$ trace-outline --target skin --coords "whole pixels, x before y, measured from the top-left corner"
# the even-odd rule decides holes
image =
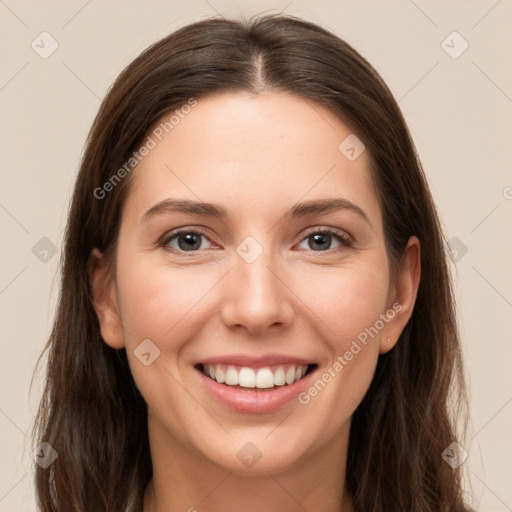
[[[154,476],[145,493],[144,512],[172,510],[229,511],[353,511],[351,501],[345,489],[345,467],[351,417],[369,387],[379,355],[392,349],[412,313],[420,279],[419,242],[415,236],[409,240],[400,273],[391,280],[384,242],[381,211],[370,176],[368,155],[365,150],[355,161],[349,161],[337,147],[352,132],[327,109],[289,94],[265,91],[258,95],[243,93],[218,94],[199,99],[196,107],[139,163],[123,210],[114,276],[99,251],[92,252],[90,272],[96,310],[105,343],[116,349],[126,348],[133,376],[148,406],[148,423]],[[403,309],[305,406],[293,400],[275,412],[265,414],[237,413],[217,403],[200,383],[193,362],[217,355],[282,353],[316,361],[319,375],[347,351],[359,333],[376,322],[397,301]],[[177,212],[162,213],[145,222],[142,217],[152,206],[169,197],[216,203],[229,212],[224,220]],[[350,210],[338,210],[291,220],[282,217],[298,201],[342,197],[361,207],[370,223]],[[186,252],[175,237],[165,249],[157,243],[165,234],[182,227],[204,229],[200,250]],[[329,227],[352,236],[353,247],[344,246],[334,237],[318,248],[311,235]],[[149,338],[160,350],[160,356],[146,367],[133,354],[142,340]],[[252,236],[264,251],[252,264],[245,261],[235,250],[248,235]],[[236,454],[249,441],[263,454],[254,467],[245,467]]]

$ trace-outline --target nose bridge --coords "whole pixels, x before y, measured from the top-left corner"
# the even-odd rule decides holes
[[[268,327],[276,324],[285,325],[290,321],[293,310],[290,301],[290,293],[280,277],[280,270],[281,266],[275,253],[270,247],[265,247],[253,237],[247,237],[238,245],[234,259],[234,267],[230,274],[229,289],[222,308],[224,321],[228,326],[241,325],[253,333],[262,332]]]

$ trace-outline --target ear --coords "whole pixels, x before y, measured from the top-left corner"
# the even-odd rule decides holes
[[[122,325],[119,311],[115,281],[102,253],[96,248],[90,253],[88,264],[88,273],[92,294],[92,302],[99,322],[101,335],[104,342],[111,347],[115,349],[120,349],[125,346]]]
[[[391,318],[381,332],[381,337],[379,343],[379,353],[382,354],[387,352],[393,348],[411,316],[414,308],[421,276],[420,243],[417,237],[411,236],[404,252],[400,268],[394,284],[390,289],[391,292],[388,298],[388,318]]]

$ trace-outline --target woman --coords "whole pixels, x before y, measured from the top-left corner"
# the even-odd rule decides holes
[[[66,235],[60,300],[49,344],[46,386],[36,425],[36,441],[56,452],[54,463],[36,465],[37,494],[41,511],[287,510],[431,512],[464,510],[460,463],[446,463],[446,450],[456,455],[456,424],[465,395],[452,291],[439,221],[415,148],[395,100],[377,72],[347,43],[316,25],[288,16],[265,16],[249,21],[213,19],[188,25],[148,48],[123,71],[103,101],[90,133],[73,196]]]

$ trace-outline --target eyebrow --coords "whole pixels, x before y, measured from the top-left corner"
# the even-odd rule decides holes
[[[142,220],[147,221],[159,214],[171,212],[177,212],[204,216],[221,219],[228,218],[228,213],[224,208],[215,204],[182,199],[167,198],[154,205],[144,213]],[[312,200],[296,204],[284,215],[284,219],[297,218],[340,210],[350,211],[355,213],[373,228],[372,224],[363,209],[346,199],[342,198],[329,198],[331,199]]]

